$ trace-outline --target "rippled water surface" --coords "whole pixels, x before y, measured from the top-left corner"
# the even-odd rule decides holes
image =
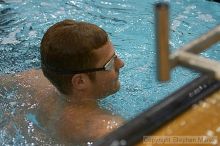
[[[197,73],[181,68],[175,69],[172,73],[172,78],[170,82],[166,83],[160,83],[156,80],[155,43],[153,4],[157,1],[151,0],[146,1],[142,0],[61,0],[49,0],[45,1],[33,0],[6,0],[7,2],[0,0],[0,75],[19,72],[33,68],[40,68],[39,44],[43,35],[47,28],[56,22],[65,19],[71,19],[90,22],[98,25],[107,31],[119,55],[125,61],[125,66],[121,72],[121,90],[116,94],[106,98],[100,102],[100,106],[120,115],[128,120],[134,117],[139,113],[156,103],[164,97],[199,75]],[[194,39],[220,23],[220,4],[203,0],[171,0],[170,3],[170,49],[174,51],[184,44]],[[25,98],[19,96],[17,89],[19,84],[9,90],[5,91],[2,85],[0,96],[0,124],[1,128],[0,137],[0,145],[5,144],[14,145],[24,143],[43,144],[49,144],[50,140],[46,140],[45,136],[42,132],[38,132],[39,127],[34,128],[34,125],[38,125],[34,116],[23,111],[22,108],[33,110],[35,106],[30,103],[24,104],[19,100]],[[216,44],[208,51],[201,55],[215,59],[220,60],[220,45]],[[14,118],[14,114],[26,115],[23,119],[27,125],[19,126],[15,124],[18,119]],[[25,128],[28,134],[20,133],[21,128]],[[27,94],[26,99],[31,98],[31,93]],[[9,136],[8,133],[11,130],[14,134]]]

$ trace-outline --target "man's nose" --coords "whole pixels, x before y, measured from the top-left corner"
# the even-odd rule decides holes
[[[119,58],[117,58],[117,67],[120,68],[124,67],[124,62]]]

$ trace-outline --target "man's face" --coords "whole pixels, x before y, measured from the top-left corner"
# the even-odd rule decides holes
[[[94,51],[96,53],[98,60],[97,64],[96,65],[97,68],[102,67],[111,59],[114,59],[114,64],[112,69],[108,71],[97,71],[96,74],[95,79],[96,80],[92,81],[92,90],[96,97],[101,98],[112,94],[118,91],[120,87],[119,76],[119,71],[124,65],[123,61],[121,59],[117,57],[113,57],[115,52],[115,51],[110,41],[108,41],[104,46]]]

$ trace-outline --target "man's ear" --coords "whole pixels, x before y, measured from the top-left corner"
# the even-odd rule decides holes
[[[72,83],[73,87],[79,90],[81,90],[87,88],[88,82],[88,76],[84,74],[77,74],[73,76],[72,79]]]

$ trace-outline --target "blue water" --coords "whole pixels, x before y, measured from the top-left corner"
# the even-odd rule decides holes
[[[125,61],[125,66],[121,72],[121,91],[100,101],[100,106],[120,115],[128,120],[134,117],[141,112],[147,109],[186,83],[200,75],[198,73],[179,67],[173,70],[171,74],[171,80],[166,83],[159,83],[156,78],[156,59],[154,25],[155,23],[153,9],[153,4],[158,1],[152,0],[145,1],[141,0],[59,0],[49,0],[45,1],[31,0],[8,0],[7,3],[0,1],[0,75],[15,73],[33,68],[40,68],[40,64],[39,45],[42,37],[47,28],[56,22],[65,19],[71,19],[90,22],[98,25],[107,31],[119,55]],[[170,5],[170,50],[175,52],[175,50],[206,32],[220,23],[220,4],[203,0],[186,0],[182,1],[178,0],[167,1]],[[33,125],[36,124],[35,118],[27,114],[25,121],[29,130],[28,135],[22,134],[13,119],[11,124],[15,134],[8,138],[6,123],[13,118],[13,114],[21,107],[25,107],[16,100],[22,98],[17,95],[16,86],[9,91],[6,91],[0,94],[0,124],[1,128],[0,137],[1,144],[16,145],[20,143],[27,144],[47,144],[51,143],[44,139],[44,134],[35,132]],[[202,55],[213,59],[220,60],[220,44],[216,44],[209,50],[203,53]],[[33,109],[29,104],[26,108]]]

